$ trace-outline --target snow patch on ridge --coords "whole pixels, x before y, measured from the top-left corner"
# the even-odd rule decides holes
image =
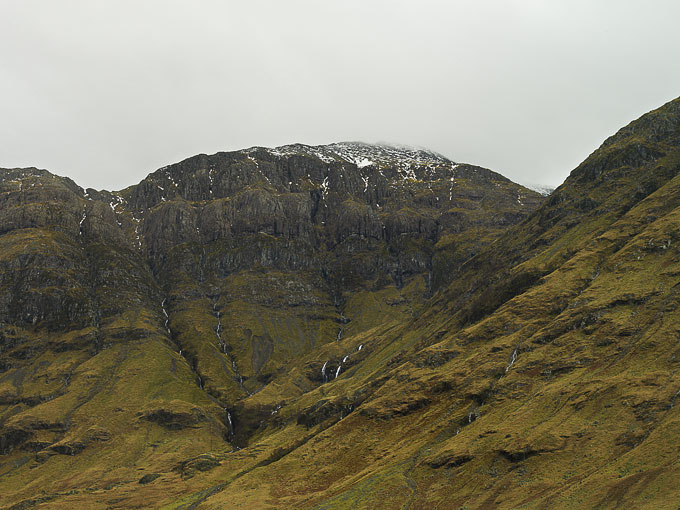
[[[293,144],[270,148],[255,147],[242,151],[250,157],[250,154],[258,150],[263,150],[276,157],[285,158],[293,156],[308,156],[317,158],[328,164],[335,163],[350,163],[361,169],[371,167],[395,169],[402,179],[416,179],[414,168],[425,168],[427,173],[431,173],[438,168],[443,167],[453,169],[458,165],[442,155],[427,149],[400,145],[382,144],[369,144],[361,142],[340,142],[326,145],[312,146],[301,144]]]
[[[549,196],[556,188],[551,186],[539,184],[520,184],[526,188],[536,192],[544,196]]]

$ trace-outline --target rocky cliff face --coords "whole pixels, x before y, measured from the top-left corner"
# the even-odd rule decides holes
[[[456,163],[429,151],[352,143],[315,147],[299,145],[196,156],[152,173],[139,184],[118,192],[84,190],[71,181],[37,169],[0,170],[0,401],[2,405],[0,447],[2,454],[36,459],[42,471],[56,468],[55,456],[98,450],[91,445],[123,445],[140,440],[133,431],[149,422],[164,430],[184,430],[179,457],[186,458],[201,451],[205,442],[244,445],[275,416],[278,403],[254,397],[264,389],[288,383],[289,367],[314,351],[400,317],[411,317],[433,292],[454,278],[456,269],[510,226],[527,217],[543,197],[483,168]],[[340,374],[341,361],[307,368],[295,386],[310,389]]]

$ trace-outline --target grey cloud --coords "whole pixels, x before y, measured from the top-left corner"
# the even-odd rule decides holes
[[[680,94],[680,33],[675,26],[680,16],[678,1],[580,0],[383,1],[379,0],[193,1],[1,0],[0,15],[0,166],[38,166],[75,179],[80,185],[113,189],[133,184],[158,167],[198,153],[297,142],[317,144],[346,140],[387,141],[429,147],[453,159],[488,166],[519,182],[556,185],[607,136],[637,116]]]

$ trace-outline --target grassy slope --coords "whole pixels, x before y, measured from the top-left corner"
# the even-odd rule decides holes
[[[292,444],[285,438],[313,436],[282,459],[239,477],[205,501],[206,507],[241,503],[243,507],[396,508],[467,508],[621,507],[674,508],[679,496],[676,486],[680,416],[674,403],[680,388],[677,313],[680,260],[675,247],[680,202],[680,178],[674,176],[680,167],[675,131],[668,142],[644,139],[659,155],[646,161],[615,167],[617,154],[627,151],[640,135],[617,138],[590,159],[614,158],[604,172],[616,172],[617,183],[584,183],[578,170],[560,192],[579,198],[593,197],[594,206],[564,214],[555,224],[535,226],[552,212],[549,205],[497,245],[510,251],[522,234],[550,239],[527,254],[508,252],[506,271],[538,271],[545,275],[484,319],[456,329],[473,315],[436,313],[438,302],[414,324],[386,326],[387,339],[375,332],[366,339],[348,338],[346,342],[366,341],[370,354],[347,379],[334,381],[319,396],[312,392],[297,401],[304,407],[323,399],[355,401],[357,393],[380,386],[356,411],[322,431],[291,423],[265,437],[271,446]],[[630,197],[645,183],[648,197]],[[517,349],[517,359],[506,373],[513,350]],[[652,114],[664,116],[668,107]],[[474,302],[474,289],[466,298]],[[439,336],[440,341],[421,349]]]
[[[156,425],[132,420],[128,436],[146,447],[124,446],[127,456],[116,457],[122,445],[103,442],[92,449],[94,471],[100,467],[94,454],[120,469],[91,473],[97,484],[75,473],[45,482],[61,470],[69,474],[66,460],[40,466],[16,453],[6,458],[3,466],[17,465],[0,479],[16,501],[27,498],[34,488],[19,489],[29,475],[46,489],[44,508],[90,507],[247,508],[677,508],[679,414],[675,402],[680,388],[677,309],[680,278],[677,225],[680,213],[680,159],[676,129],[658,140],[658,126],[678,105],[678,100],[625,129],[592,155],[536,214],[458,269],[452,285],[425,304],[423,276],[412,277],[400,291],[394,285],[357,292],[346,300],[344,312],[351,320],[339,341],[322,341],[292,359],[282,352],[287,365],[269,385],[251,397],[234,403],[239,414],[267,417],[242,450],[208,444],[210,419],[197,428],[169,433]],[[234,333],[244,328],[237,322],[243,313],[269,314],[266,303],[219,300],[216,305],[230,315]],[[210,322],[210,302],[201,291],[193,301],[182,302],[191,324]],[[332,367],[349,353],[339,377],[323,384],[311,378],[327,360]],[[214,284],[227,294],[237,287],[258,284],[247,274]],[[331,303],[319,297],[319,331],[330,314]],[[161,476],[143,486],[136,479],[152,470]],[[253,352],[238,353],[245,367]],[[210,328],[196,336],[214,338]],[[194,376],[187,368],[182,377],[188,382]],[[184,320],[178,308],[171,320]],[[140,422],[149,428],[141,439]],[[197,402],[205,393],[186,398]],[[190,443],[193,454],[180,449]]]

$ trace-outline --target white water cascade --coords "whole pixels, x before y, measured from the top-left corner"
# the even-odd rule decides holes
[[[79,235],[82,235],[83,233],[83,224],[86,218],[86,211],[84,208],[82,218],[80,221],[79,226]]]
[[[239,371],[234,357],[230,355],[227,348],[227,344],[224,340],[222,336],[223,327],[221,321],[221,312],[217,308],[217,302],[214,302],[212,309],[213,314],[217,319],[217,324],[215,331],[218,342],[219,349],[231,362],[232,369],[235,377],[238,381],[240,387],[249,396],[253,394],[245,386],[241,375]]]
[[[224,410],[225,410],[229,428],[229,433],[230,437],[234,437],[234,428],[231,414],[228,410],[226,407]]]
[[[510,360],[505,370],[506,374],[512,366],[515,362],[517,358],[518,350],[519,346],[517,346],[513,351]]]
[[[339,342],[341,341],[344,330],[344,322],[340,327],[340,328],[337,334],[336,341]],[[341,320],[344,320],[345,318],[343,314],[341,312]]]
[[[165,317],[165,321],[164,325],[169,335],[170,334],[171,334],[169,326],[169,316],[167,312],[166,307],[167,298],[164,298],[161,304],[162,310]]]

